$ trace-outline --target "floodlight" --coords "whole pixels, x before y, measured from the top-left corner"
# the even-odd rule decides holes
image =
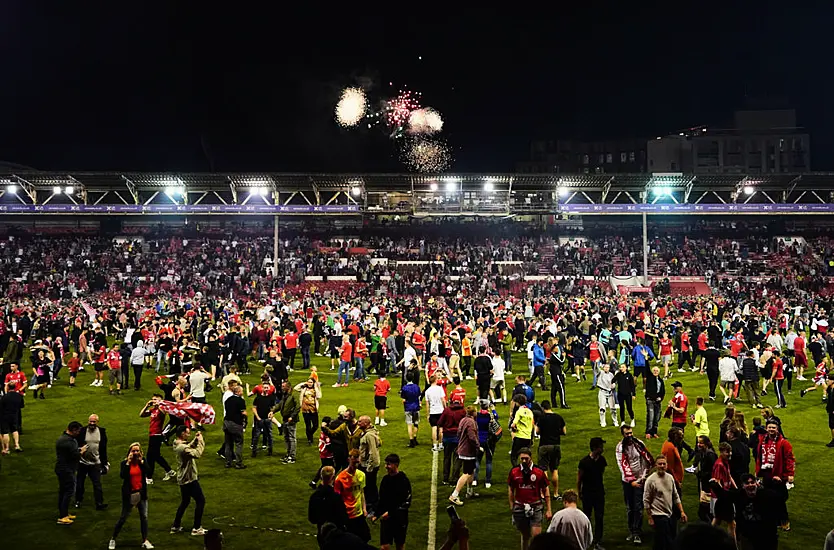
[[[60,194],[61,194],[62,190],[60,186],[54,186],[53,189],[53,194],[57,195]]]
[[[176,191],[179,195],[184,196],[186,193],[185,187],[184,186],[180,186],[176,188]]]
[[[491,181],[487,181],[484,185],[484,190],[487,192],[493,192],[494,190],[494,185]]]
[[[430,189],[432,192],[436,192],[438,189],[438,185],[436,182],[432,182],[430,185]]]
[[[16,194],[17,192],[17,186],[13,184],[9,184],[6,188],[6,191],[11,194]]]
[[[457,189],[457,183],[452,180],[448,180],[446,184],[446,191],[449,192],[455,192]]]
[[[169,196],[169,197],[174,196],[177,192],[177,188],[173,187],[166,187],[165,192],[165,194]]]
[[[351,189],[351,194],[355,197],[357,197],[361,195],[362,190],[360,186],[353,186]]]
[[[66,195],[72,195],[74,192],[74,187],[72,186],[67,186],[64,191]]]
[[[660,186],[662,187],[655,187],[654,192],[657,196],[661,196],[670,195],[672,194],[672,190],[670,187],[664,186]]]
[[[558,187],[557,192],[560,197],[565,197],[568,195],[569,191],[566,187]]]
[[[745,195],[751,195],[755,192],[755,188],[752,186],[748,186],[750,185],[743,187],[743,191]]]

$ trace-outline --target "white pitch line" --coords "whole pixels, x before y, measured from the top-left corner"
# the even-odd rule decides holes
[[[435,550],[437,510],[437,488],[438,466],[439,461],[438,457],[440,453],[432,452],[433,459],[432,462],[432,477],[430,499],[430,504],[428,528],[428,535],[427,550]]]

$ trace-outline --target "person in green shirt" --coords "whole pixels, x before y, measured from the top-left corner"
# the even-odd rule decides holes
[[[513,397],[514,409],[514,413],[510,427],[513,434],[513,441],[511,453],[511,462],[514,468],[517,464],[518,451],[523,448],[530,448],[532,441],[532,436],[534,424],[534,418],[532,410],[527,407],[527,400],[525,395],[517,394]]]
[[[704,397],[696,397],[696,411],[693,416],[693,423],[696,429],[696,436],[704,436],[709,437],[710,433],[709,425],[706,411],[704,407]]]

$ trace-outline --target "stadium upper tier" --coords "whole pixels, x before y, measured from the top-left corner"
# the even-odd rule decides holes
[[[380,213],[402,213],[422,215],[583,214],[727,214],[789,213],[808,214],[834,212],[834,173],[772,174],[488,174],[447,174],[434,176],[405,174],[290,174],[270,173],[248,174],[184,174],[0,171],[0,213],[13,214],[295,214],[300,215]]]

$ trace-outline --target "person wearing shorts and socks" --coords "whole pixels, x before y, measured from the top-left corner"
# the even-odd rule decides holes
[[[559,477],[558,470],[561,459],[561,437],[566,434],[566,425],[562,416],[552,411],[550,402],[546,400],[541,403],[543,412],[535,426],[535,431],[540,437],[538,452],[538,457],[536,464],[543,470],[550,473],[553,489],[553,494],[559,500]]]
[[[541,526],[543,519],[551,520],[552,516],[550,489],[546,474],[543,470],[533,465],[532,454],[528,446],[518,450],[519,464],[510,470],[508,478],[508,494],[513,524],[521,535],[521,545],[523,549],[528,548],[530,540],[541,532]]]

